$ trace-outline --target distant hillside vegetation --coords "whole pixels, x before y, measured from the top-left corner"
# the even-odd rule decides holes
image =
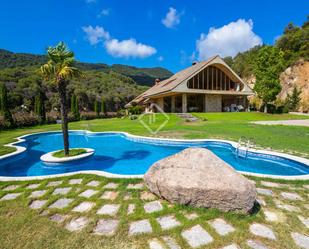
[[[118,73],[122,74],[132,79],[139,85],[144,85],[149,86],[153,85],[156,78],[163,80],[171,76],[173,74],[168,70],[160,67],[148,68],[139,68],[131,66],[117,64],[110,66],[106,64],[102,63],[91,63],[77,62],[77,67],[83,70],[96,70],[101,71],[108,74],[111,70]],[[26,53],[14,53],[6,50],[0,49],[0,70],[6,68],[24,67],[33,66],[40,66],[46,62],[46,56],[42,55],[38,55]]]

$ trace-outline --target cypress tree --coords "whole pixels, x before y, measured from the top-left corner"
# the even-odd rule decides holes
[[[100,114],[99,101],[98,103],[97,98],[94,103],[94,113],[95,111],[98,118]]]
[[[286,103],[287,106],[290,111],[297,111],[298,107],[301,100],[300,93],[301,95],[301,90],[297,90],[299,89],[295,86],[294,87],[291,95],[288,94],[287,96]]]
[[[106,110],[104,97],[103,99],[102,97],[101,104],[101,113],[105,114]]]
[[[44,103],[44,96],[42,95],[45,95],[41,92],[39,95],[35,96],[35,100],[34,111],[39,117],[39,121],[40,123],[44,123],[46,121],[46,117]]]
[[[7,127],[11,127],[14,125],[14,121],[12,117],[11,113],[9,109],[7,95],[7,89],[4,83],[0,84],[0,111],[3,116]]]
[[[73,114],[75,120],[79,120],[80,118],[80,114],[79,110],[78,101],[77,97],[74,95],[72,95],[71,100],[71,111]]]

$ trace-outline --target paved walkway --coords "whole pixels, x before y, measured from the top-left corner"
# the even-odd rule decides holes
[[[286,120],[270,121],[260,121],[252,122],[252,123],[264,125],[279,125],[296,126],[305,126],[309,127],[309,119],[306,119],[302,120]]]
[[[148,191],[142,181],[131,183],[103,179],[85,179],[81,178],[38,181],[30,184],[20,183],[8,183],[0,187],[0,203],[22,198],[28,200],[29,208],[46,217],[70,232],[89,231],[89,236],[117,236],[117,232],[122,228],[126,231],[124,235],[144,242],[143,249],[187,249],[198,248],[231,249],[250,248],[254,249],[281,248],[302,248],[309,249],[309,183],[297,184],[284,184],[267,181],[252,181],[257,186],[258,200],[262,208],[257,215],[247,218],[231,214],[227,215],[205,209],[191,209],[175,206],[165,201],[159,199]]]

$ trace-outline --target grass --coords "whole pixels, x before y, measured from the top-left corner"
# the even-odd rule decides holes
[[[289,114],[281,114],[247,113],[193,113],[202,120],[194,123],[185,122],[177,116],[172,114],[168,115],[168,122],[159,132],[154,135],[141,124],[139,120],[130,120],[127,118],[100,119],[85,121],[73,122],[69,124],[69,129],[78,129],[94,131],[123,131],[138,135],[167,137],[172,138],[185,138],[189,139],[200,138],[214,138],[238,141],[240,137],[245,136],[252,139],[258,146],[275,150],[287,152],[293,154],[304,156],[309,158],[309,127],[301,127],[277,125],[271,126],[260,125],[251,123],[252,121],[267,120],[304,119],[309,117]],[[6,154],[16,149],[3,146],[14,141],[16,137],[30,133],[58,130],[62,129],[60,125],[52,124],[54,125],[45,125],[0,132],[0,155]],[[165,121],[165,117],[161,114],[157,114],[155,120],[151,119],[149,123],[149,115],[142,118],[154,131]]]
[[[243,215],[235,213],[223,213],[214,209],[206,209],[177,205],[170,206],[166,201],[162,201],[165,210],[147,215],[143,208],[145,201],[140,198],[142,192],[147,190],[130,190],[125,187],[130,183],[137,183],[141,181],[137,179],[111,179],[90,175],[79,175],[74,176],[32,181],[12,182],[0,182],[0,198],[7,192],[3,190],[4,187],[13,184],[17,184],[21,187],[11,192],[23,192],[22,196],[13,201],[0,201],[0,246],[8,249],[31,248],[35,249],[44,248],[48,249],[61,248],[89,248],[93,249],[100,248],[148,248],[148,240],[155,238],[160,238],[167,235],[173,237],[182,248],[190,248],[181,235],[182,231],[198,224],[205,228],[215,240],[207,248],[219,248],[235,242],[242,248],[247,248],[245,243],[247,239],[257,239],[270,248],[278,249],[282,248],[297,249],[290,236],[291,231],[306,234],[306,228],[297,217],[298,213],[279,210],[275,207],[274,199],[281,200],[279,192],[296,192],[305,199],[297,202],[282,201],[302,208],[302,216],[309,217],[309,210],[302,207],[308,202],[308,190],[302,187],[309,181],[296,181],[292,182],[281,180],[273,181],[288,184],[278,188],[273,188],[274,198],[263,197],[267,205],[264,209],[281,212],[283,218],[278,222],[267,222],[262,211],[249,215]],[[111,202],[121,204],[120,210],[116,217],[121,223],[116,235],[111,237],[92,235],[92,230],[99,219],[111,217],[97,215],[96,211],[103,205]],[[68,214],[70,216],[65,223],[74,217],[86,216],[91,219],[89,225],[80,232],[69,232],[64,228],[65,224],[56,224],[48,219],[54,213]],[[72,190],[65,197],[74,199],[70,206],[62,210],[50,210],[48,206],[61,197],[51,195],[56,187],[47,187],[47,182],[61,179],[63,183],[58,187],[66,187],[71,186]],[[30,193],[35,190],[27,190],[26,186],[33,183],[40,183],[38,190],[49,190],[46,194],[38,199],[49,200],[42,210],[32,210],[27,207],[31,202]],[[267,225],[272,228],[277,237],[277,241],[268,240],[255,237],[249,233],[249,226],[255,222]],[[131,222],[142,219],[149,219],[153,227],[153,233],[145,235],[128,236],[128,229]],[[235,227],[236,231],[226,236],[220,237],[208,223],[211,219],[222,218]],[[181,222],[181,226],[167,231],[161,229],[155,219],[166,215],[173,215]],[[103,186],[110,182],[115,182],[119,184],[116,190],[120,193],[114,201],[99,199],[104,191]],[[90,188],[85,185],[92,180],[101,181],[101,185],[92,188],[100,192],[88,199],[77,196],[85,190]],[[70,211],[76,206],[83,201],[90,201],[96,203],[95,207],[87,213],[80,214]],[[137,205],[136,212],[132,215],[126,215],[126,209],[131,202]],[[69,179],[82,177],[83,181],[80,185],[69,185]],[[199,217],[194,220],[187,220],[184,215],[192,212],[197,213]],[[265,187],[261,185],[262,178],[248,177],[256,182],[257,187]],[[127,200],[123,199],[127,193],[131,193],[133,199]],[[44,210],[49,210],[49,215],[45,216],[38,215]]]
[[[69,150],[69,154],[68,158],[69,157],[77,156],[88,152],[86,151],[88,150],[80,148],[82,149],[71,149]],[[61,158],[66,157],[64,153],[64,150],[61,150],[57,151],[52,154],[54,157]]]
[[[125,187],[130,183],[136,183],[142,181],[137,179],[109,179],[102,177],[90,175],[80,175],[68,177],[33,181],[5,182],[0,182],[0,198],[7,193],[3,189],[7,185],[17,184],[22,187],[10,192],[23,192],[22,196],[13,201],[0,201],[0,248],[35,248],[59,249],[72,248],[123,248],[148,248],[148,241],[153,238],[160,238],[167,235],[173,237],[182,248],[190,248],[180,235],[182,231],[198,224],[205,228],[215,240],[207,248],[220,248],[234,242],[242,248],[248,248],[245,242],[249,239],[257,239],[270,248],[278,249],[282,248],[297,249],[290,236],[291,231],[306,234],[308,231],[297,217],[298,213],[279,210],[283,217],[279,222],[271,223],[266,221],[262,210],[249,216],[232,213],[225,213],[212,209],[201,209],[178,205],[169,206],[167,202],[163,201],[164,210],[160,212],[146,215],[143,209],[144,201],[139,198],[142,190],[129,190]],[[194,113],[201,121],[190,123],[185,122],[175,115],[168,115],[168,122],[155,136],[137,120],[121,119],[105,119],[74,122],[69,125],[70,129],[80,129],[94,131],[123,131],[138,135],[167,137],[174,138],[219,138],[237,141],[240,137],[245,136],[253,139],[257,145],[309,157],[309,127],[275,126],[266,126],[254,124],[250,121],[269,120],[302,119],[307,117],[287,114],[279,115],[272,115],[260,113]],[[29,196],[32,191],[25,188],[29,183],[41,183],[39,189],[45,189],[49,191],[41,199],[49,199],[43,209],[45,209],[59,197],[51,195],[55,187],[47,187],[48,181],[63,180],[61,187],[69,186],[68,181],[72,178],[83,178],[83,184],[74,186],[72,191],[65,197],[74,198],[74,202],[67,208],[63,210],[51,210],[48,217],[39,215],[41,210],[37,211],[32,210],[28,207],[31,202]],[[98,219],[105,218],[96,214],[97,209],[108,202],[99,198],[103,191],[102,186],[111,181],[119,183],[118,189],[120,193],[117,199],[112,202],[122,204],[118,216],[121,225],[115,236],[109,237],[92,235],[92,230]],[[64,229],[64,224],[56,224],[47,218],[54,213],[68,214],[72,217],[82,216],[71,211],[73,207],[86,200],[77,195],[87,189],[86,183],[95,180],[101,181],[101,185],[94,188],[100,192],[87,200],[96,203],[95,208],[89,212],[82,215],[91,218],[90,224],[83,230],[77,233],[72,233]],[[282,200],[279,192],[296,192],[303,197],[304,201],[291,202],[285,201],[283,202],[300,207],[302,211],[301,215],[309,218],[309,210],[303,206],[308,203],[309,191],[303,187],[308,181],[268,180],[288,184],[281,188],[273,188],[274,198],[265,196],[264,199],[267,205],[264,209],[279,211],[275,204],[274,200]],[[15,138],[29,133],[60,130],[60,125],[45,125],[0,132],[0,154],[6,154],[16,149],[3,146],[16,140]],[[277,236],[277,241],[272,241],[255,237],[249,233],[249,225],[255,222],[265,224],[272,227]],[[154,232],[150,235],[128,236],[128,229],[130,222],[145,218],[149,219],[153,227]],[[236,232],[220,238],[213,228],[209,226],[208,221],[219,217],[224,219],[236,228]],[[155,218],[168,214],[174,215],[182,223],[180,227],[167,231],[161,230]],[[165,117],[159,114],[149,121],[150,116],[141,117],[154,132],[165,121]],[[137,207],[136,213],[129,216],[125,213],[129,203],[135,203]],[[184,215],[192,212],[198,213],[199,218],[195,220],[187,220]],[[256,182],[257,187],[265,187],[261,185],[262,178],[248,177]],[[125,201],[123,198],[126,193],[131,193],[134,199]]]

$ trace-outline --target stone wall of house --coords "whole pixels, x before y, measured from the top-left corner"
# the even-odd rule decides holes
[[[160,108],[162,109],[160,110],[164,110],[164,102],[163,98],[159,98],[155,100],[155,104]]]
[[[206,112],[221,112],[222,110],[222,96],[220,95],[206,95]]]

